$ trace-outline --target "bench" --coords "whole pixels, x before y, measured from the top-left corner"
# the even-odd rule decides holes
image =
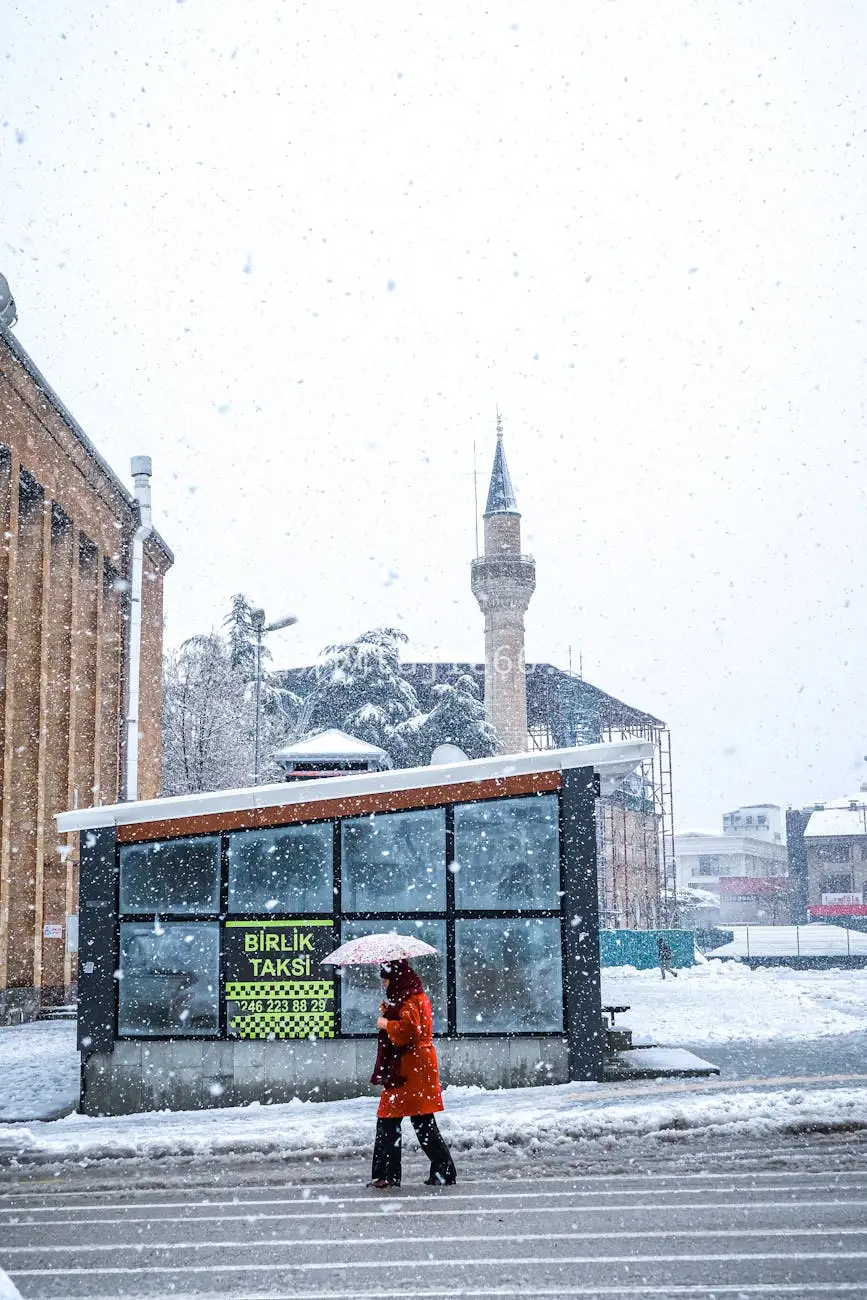
[[[615,1016],[627,1012],[630,1008],[626,1005],[612,1005],[608,1004],[601,1007],[605,1037],[605,1053],[610,1055],[622,1050],[629,1050],[632,1046],[632,1030],[626,1027],[616,1028],[615,1023]]]
[[[606,1027],[614,1028],[615,1020],[615,1016],[626,1012],[631,1008],[627,1005],[603,1005],[601,1008],[603,1019],[606,1023]]]

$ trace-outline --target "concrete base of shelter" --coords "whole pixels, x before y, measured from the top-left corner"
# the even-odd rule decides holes
[[[612,1053],[606,1058],[604,1070],[606,1081],[620,1081],[634,1079],[695,1078],[719,1076],[720,1068],[683,1048],[660,1048],[653,1044]]]
[[[111,1053],[94,1053],[83,1063],[81,1111],[89,1115],[116,1115],[163,1109],[184,1110],[243,1105],[255,1102],[274,1104],[294,1099],[327,1101],[376,1094],[369,1082],[376,1053],[375,1039],[353,1039],[266,1041],[119,1041]],[[436,1040],[443,1085],[474,1085],[495,1089],[568,1082],[568,1051],[565,1037],[499,1038]]]

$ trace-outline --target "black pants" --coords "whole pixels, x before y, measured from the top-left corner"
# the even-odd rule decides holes
[[[372,1165],[372,1180],[384,1179],[399,1186],[401,1179],[401,1149],[402,1139],[400,1118],[378,1118],[377,1122]],[[431,1163],[430,1177],[440,1183],[450,1185],[456,1183],[456,1170],[449,1151],[438,1128],[434,1115],[411,1116],[411,1122],[422,1150]]]

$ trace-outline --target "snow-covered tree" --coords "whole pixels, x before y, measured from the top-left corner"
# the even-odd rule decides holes
[[[328,647],[320,664],[314,669],[311,697],[303,711],[304,730],[310,734],[333,727],[387,750],[396,766],[425,765],[436,747],[447,742],[459,746],[471,758],[489,756],[497,751],[497,735],[485,720],[483,704],[473,679],[464,675],[452,683],[437,685],[432,692],[434,704],[428,713],[422,713],[415,689],[401,671],[400,659],[401,647],[408,639],[404,633],[394,628],[380,628],[364,633],[354,641]]]
[[[264,642],[261,647],[260,680],[261,733],[260,760],[264,776],[279,779],[279,769],[274,766],[268,767],[271,752],[287,741],[294,734],[303,702],[301,698],[280,684],[277,676],[266,668],[272,654]],[[230,659],[233,670],[253,687],[256,679],[258,638],[252,615],[253,608],[244,594],[238,593],[232,599],[231,608],[222,625],[226,628]]]
[[[448,743],[457,746],[470,758],[490,757],[497,752],[498,740],[494,728],[486,721],[484,706],[477,685],[469,675],[462,675],[453,682],[438,684],[432,688],[433,706],[429,713],[412,717],[399,728],[401,739],[417,764],[427,764],[434,750],[440,745]]]
[[[312,733],[333,727],[387,750],[398,766],[406,761],[405,744],[400,734],[399,727],[420,710],[414,688],[400,672],[400,646],[408,640],[404,632],[391,628],[378,628],[365,633],[353,641],[326,647],[322,661],[313,670],[313,702],[308,715],[308,730]]]
[[[280,748],[296,737],[305,702],[303,698],[280,684],[278,675],[270,672],[263,674],[260,697],[261,718],[260,723],[260,758],[261,778],[265,782],[282,780],[282,770],[273,761],[272,756]]]
[[[497,752],[497,736],[486,720],[478,687],[469,675],[432,688],[429,712],[422,712],[415,689],[401,670],[400,652],[408,637],[396,628],[376,628],[349,642],[329,646],[310,675],[310,693],[305,697],[285,687],[278,673],[262,671],[260,686],[260,779],[267,782],[281,778],[272,756],[282,746],[301,735],[336,728],[387,750],[395,766],[426,765],[439,744],[453,743],[473,759]],[[194,636],[165,660],[163,793],[167,795],[248,785],[254,776],[255,674],[255,630],[245,596],[235,595],[224,625],[227,635]]]
[[[244,593],[237,593],[232,599],[230,612],[223,621],[227,636],[231,666],[234,671],[240,673],[244,681],[253,681],[256,675],[256,661],[257,637],[252,618],[252,608]],[[263,647],[263,663],[268,656],[267,649]]]
[[[233,668],[230,650],[224,639],[215,633],[191,638],[165,660],[163,726],[163,795],[172,795],[242,786],[249,783],[252,772],[252,715],[242,674]]]
[[[678,924],[687,929],[702,928],[718,922],[720,902],[719,896],[712,891],[691,885],[677,887],[672,903],[676,908]]]
[[[255,717],[256,635],[249,603],[243,593],[233,597],[231,609],[224,622],[226,637],[214,632],[191,638],[174,653],[165,658],[164,669],[163,760],[163,793],[167,795],[250,785],[255,770],[254,741]],[[277,675],[264,669],[268,650],[264,650],[260,686],[260,780],[281,780],[281,772],[273,761],[273,754],[295,735],[303,700],[281,684]]]

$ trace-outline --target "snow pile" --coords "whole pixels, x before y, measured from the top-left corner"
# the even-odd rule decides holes
[[[0,1028],[0,1120],[16,1118],[49,1117],[77,1106],[79,1093],[79,1059],[76,1047],[76,1028],[74,1023],[59,1021],[45,1021]]]
[[[475,1088],[448,1088],[441,1128],[455,1151],[487,1150],[515,1156],[552,1156],[576,1143],[595,1143],[607,1148],[621,1140],[667,1141],[675,1134],[758,1136],[813,1127],[867,1127],[867,1088],[756,1090],[746,1092],[708,1084],[692,1085],[692,1089],[655,1086],[627,1093],[611,1086],[573,1083],[559,1086],[490,1092]],[[375,1120],[375,1097],[320,1104],[296,1101],[283,1105],[200,1112],[175,1112],[96,1119],[75,1115],[51,1124],[35,1123],[25,1128],[0,1125],[0,1151],[9,1159],[56,1162],[107,1158],[247,1155],[255,1153],[270,1157],[318,1159],[369,1158]]]
[[[604,968],[602,974],[603,1004],[630,1005],[630,1011],[617,1019],[634,1030],[634,1041],[674,1045],[687,1043],[692,1045],[742,1041],[764,1042],[785,1039],[807,1040],[867,1031],[867,970],[796,971],[785,968],[752,969],[737,962],[712,960],[678,971],[678,978],[662,979],[658,970],[637,970],[631,967]]]
[[[0,1268],[0,1300],[22,1300],[21,1294],[14,1285],[11,1280],[2,1268]]]
[[[175,1112],[96,1119],[71,1114],[51,1124],[39,1121],[77,1105],[78,1069],[74,1025],[62,1022],[43,1022],[0,1029],[0,1157],[45,1160],[242,1153],[314,1158],[368,1153],[375,1110],[373,1097],[337,1103],[292,1103],[188,1113]],[[748,1133],[778,1132],[796,1123],[867,1122],[867,1089],[728,1091],[725,1084],[622,1086],[572,1083],[558,1086],[487,1093],[480,1089],[449,1088],[444,1126],[457,1150],[489,1149],[546,1153],[570,1142],[610,1142],[631,1137],[658,1140],[673,1131],[719,1129]],[[634,1029],[635,1041],[674,1046],[795,1039],[803,1041],[867,1031],[867,971],[795,971],[779,968],[752,971],[739,963],[711,960],[662,981],[659,972],[610,967],[603,972],[603,1001],[632,1008],[620,1020]],[[34,1123],[11,1125],[3,1120],[32,1118]]]

